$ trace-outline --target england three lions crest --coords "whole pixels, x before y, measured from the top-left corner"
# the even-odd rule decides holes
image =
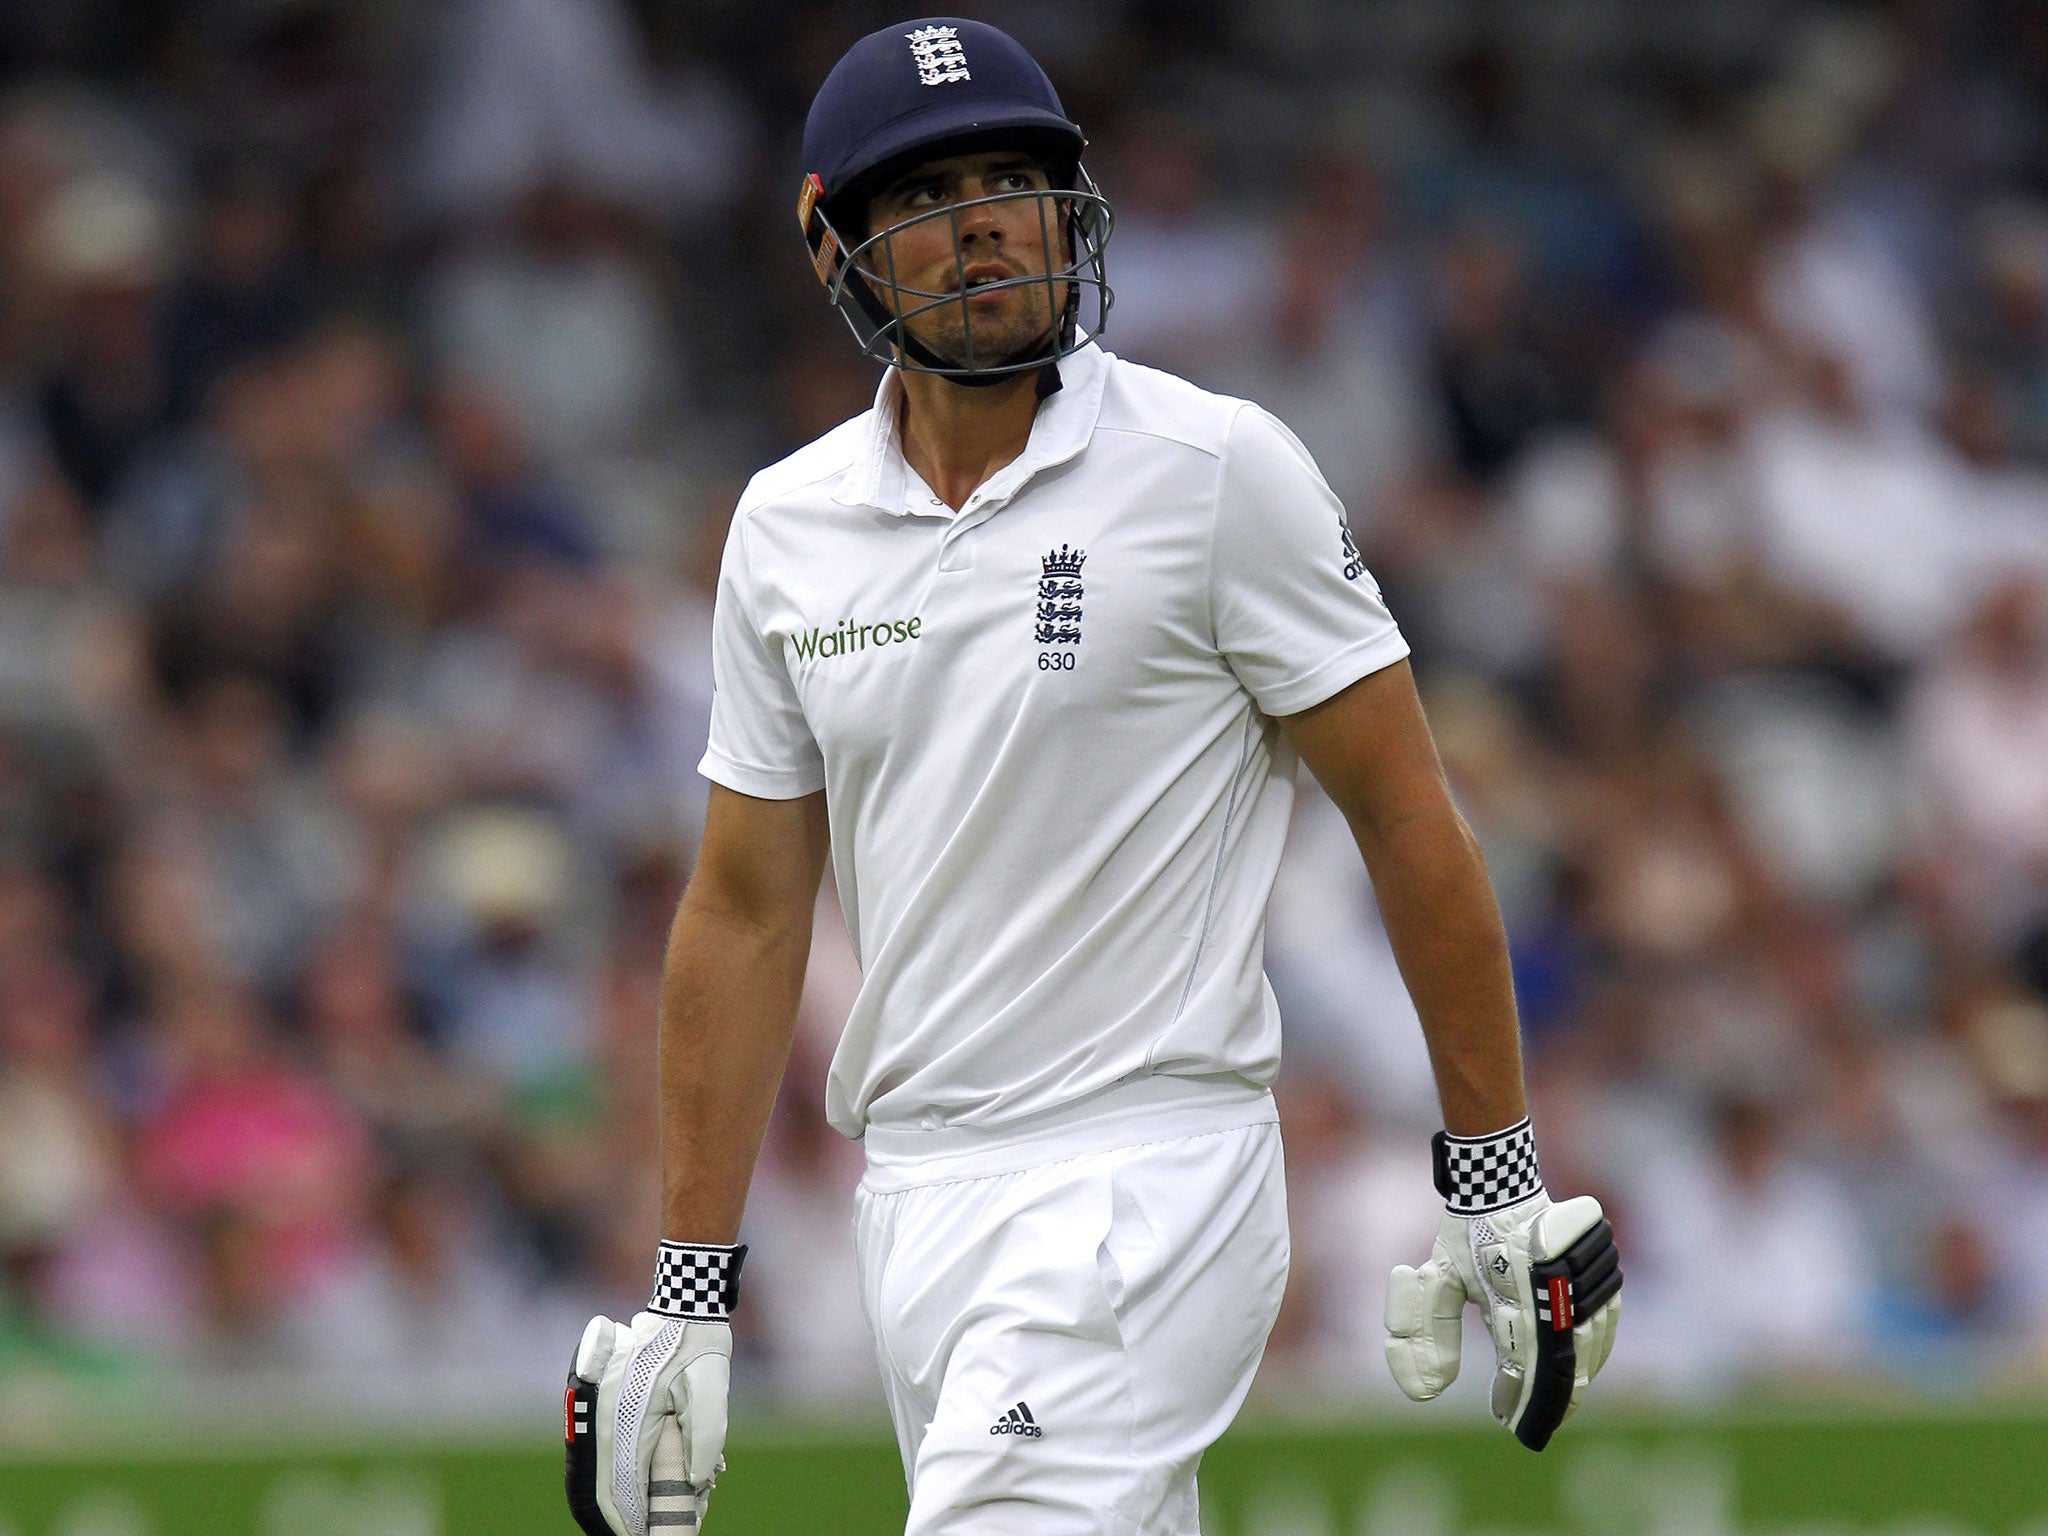
[[[936,86],[972,80],[956,26],[930,25],[906,33],[915,67],[923,86]]]
[[[1078,646],[1081,641],[1084,591],[1081,573],[1086,557],[1085,551],[1063,545],[1043,557],[1037,596],[1035,638],[1038,644]]]

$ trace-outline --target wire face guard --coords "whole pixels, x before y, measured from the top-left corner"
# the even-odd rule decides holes
[[[1103,329],[1115,295],[1107,283],[1103,250],[1115,225],[1113,211],[1085,169],[1076,167],[1076,187],[996,193],[912,215],[849,247],[824,212],[822,183],[816,173],[805,177],[797,209],[814,267],[831,301],[848,323],[863,354],[888,366],[964,379],[990,379],[1043,367],[1088,345]],[[917,225],[947,220],[958,270],[966,266],[958,220],[964,210],[1028,200],[1037,202],[1043,271],[945,291],[926,290],[897,281],[889,239]],[[975,294],[1042,285],[1054,323],[1049,334],[1025,356],[983,360],[976,356],[969,299]],[[941,357],[909,329],[909,322],[949,306],[958,307],[967,355],[964,362]],[[1054,262],[1055,233],[1063,228],[1072,243],[1073,259],[1062,267]],[[1083,330],[1079,325],[1082,289],[1093,290],[1093,321]]]

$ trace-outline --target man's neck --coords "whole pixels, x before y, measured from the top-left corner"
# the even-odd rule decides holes
[[[901,447],[907,462],[946,503],[959,511],[976,489],[1025,450],[1039,401],[1037,370],[1027,370],[990,387],[964,387],[940,375],[906,371],[898,374],[904,393],[899,422]]]

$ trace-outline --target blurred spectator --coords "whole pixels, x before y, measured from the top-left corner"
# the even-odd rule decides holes
[[[1767,312],[1789,339],[1840,361],[1844,373],[1839,386],[1855,410],[1878,424],[1927,419],[1941,383],[1931,314],[1886,229],[1844,198],[1831,198],[1828,180],[1903,66],[1897,51],[1903,40],[1874,18],[1813,19],[1792,55],[1791,69],[1756,101],[1749,126],[1770,181],[1770,229],[1766,235],[1761,278]]]
[[[576,900],[574,851],[559,826],[546,816],[509,807],[479,808],[449,818],[436,837],[434,872],[453,942],[435,976],[437,1027],[446,1049],[465,1070],[543,1102],[574,1089],[591,1057],[592,992],[581,962],[567,947],[567,924]]]
[[[290,722],[285,702],[275,689],[245,673],[221,673],[196,685],[179,722],[184,773],[180,811],[218,894],[230,961],[243,974],[275,993],[300,966],[312,937],[347,898],[355,877],[342,831],[312,785],[290,770]]]
[[[1454,232],[1438,253],[1436,302],[1439,309],[1434,383],[1453,467],[1482,484],[1493,481],[1537,428],[1554,418],[1563,405],[1558,382],[1528,329],[1529,308],[1524,261],[1509,232],[1471,224]]]
[[[495,562],[538,560],[579,568],[590,565],[597,553],[596,541],[583,508],[563,483],[536,460],[527,432],[509,401],[489,387],[465,376],[445,380],[435,393],[433,419],[437,440],[465,513],[464,532],[470,557]]]
[[[2043,1150],[2048,1148],[2048,1008],[2035,1000],[1988,994],[1970,1020],[1972,1042],[1987,1085],[1999,1111],[2000,1157],[1993,1176],[1977,1187],[1978,1215],[1989,1237],[1996,1295],[2017,1325],[2028,1353],[2023,1368],[2037,1368],[2048,1348],[2048,1329],[2042,1326],[2048,1303],[2039,1235],[2044,1213],[2048,1213],[2048,1176],[2044,1176]]]
[[[1964,573],[1969,599],[1979,599],[1990,585],[2024,571],[2048,581],[2048,455],[2023,458],[2016,432],[2017,411],[1989,374],[1963,366],[1951,378],[1943,404],[1941,428],[1955,455],[1954,508],[1966,529],[1973,566]]]
[[[188,982],[166,992],[156,1009],[163,1053],[161,1094],[139,1126],[138,1171],[144,1190],[172,1217],[198,1223],[209,1295],[232,1307],[330,1273],[347,1255],[360,1220],[370,1155],[361,1127],[319,1080],[285,1057],[271,1022],[252,993],[228,983]]]
[[[62,1301],[54,1292],[55,1264],[114,1195],[124,1172],[118,1146],[118,1128],[96,1080],[91,1048],[90,995],[82,977],[55,953],[34,954],[17,951],[0,964],[0,1132],[0,1312],[21,1312],[46,1321],[63,1317]]]
[[[303,974],[302,1022],[312,1062],[355,1117],[388,1153],[418,1157],[435,1148],[485,1145],[498,1129],[501,1106],[493,1085],[456,1068],[426,1045],[419,1019],[421,1005],[409,996],[401,970],[402,958],[395,936],[366,913],[337,925],[310,956]]]
[[[1986,209],[1978,233],[1983,285],[1965,313],[1963,341],[1974,361],[1984,369],[1996,411],[2006,424],[2016,448],[2037,466],[2048,463],[2048,205],[2015,199]]]
[[[169,692],[199,708],[223,676],[233,676],[269,696],[282,713],[287,746],[294,747],[317,736],[326,723],[342,667],[336,536],[339,520],[332,488],[309,477],[278,477],[242,504],[224,548],[195,589],[181,601],[164,604],[156,638],[156,658]]]
[[[1422,343],[1414,312],[1415,282],[1402,253],[1391,247],[1384,191],[1368,166],[1359,161],[1326,155],[1302,166],[1265,299],[1214,376],[1218,385],[1259,402],[1294,430],[1347,507],[1352,524],[1368,539],[1385,500],[1434,445],[1421,394]],[[1119,345],[1124,314],[1120,306],[1112,345]]]
[[[307,320],[309,297],[297,250],[297,231],[287,185],[275,171],[253,162],[229,163],[215,171],[199,208],[196,258],[188,275],[166,301],[164,351],[169,414],[176,420],[188,416],[224,367],[244,355],[274,350],[294,337]]]
[[[1224,198],[1212,145],[1192,117],[1147,111],[1120,123],[1114,140],[1104,145],[1109,161],[1101,176],[1116,213],[1110,260],[1115,303],[1108,321],[1109,346],[1119,355],[1181,373],[1203,382],[1269,308],[1274,245],[1266,231]]]
[[[1764,561],[1779,586],[1840,612],[1859,643],[1890,659],[1907,660],[1924,652],[1955,624],[1971,566],[1967,524],[1957,517],[1951,495],[1951,470],[1936,439],[1915,427],[1883,427],[1858,401],[1845,366],[1831,357],[1819,357],[1810,364],[1803,396],[1764,416],[1757,424],[1753,449]],[[1899,549],[1913,549],[1914,560],[1897,559]]]
[[[416,205],[430,219],[474,228],[503,217],[550,179],[611,203],[631,205],[658,219],[679,220],[704,213],[728,197],[752,132],[744,105],[720,78],[693,66],[674,27],[658,29],[660,72],[636,28],[639,13],[615,0],[465,0],[444,10],[422,132],[411,170]]]
[[[1998,945],[2015,946],[2026,933],[2048,924],[2048,585],[2019,579],[1992,593],[1961,637],[1922,677],[1907,718],[1910,747],[1931,822],[1929,836],[1960,920]]]
[[[1631,1353],[1666,1374],[1666,1383],[1729,1384],[1762,1371],[1793,1379],[1826,1379],[1855,1357],[1876,1300],[1870,1247],[1842,1190],[1789,1144],[1795,1126],[1789,1104],[1753,1095],[1726,1097],[1713,1106],[1704,1156],[1660,1190],[1637,1182],[1628,1199],[1635,1266],[1629,1277],[1638,1295],[1631,1319],[1639,1329]],[[1699,1256],[1709,1251],[1738,1257],[1736,1263],[1702,1264]]]
[[[1572,164],[1570,146],[1532,128],[1538,105],[1531,67],[1512,45],[1481,32],[1447,40],[1427,102],[1407,189],[1416,218],[1438,236],[1463,228],[1486,231],[1488,238],[1517,250],[1544,287],[1575,295],[1603,289],[1610,300],[1624,288],[1629,239],[1626,216],[1586,166]],[[1605,317],[1589,314],[1583,322],[1596,327]]]
[[[679,341],[644,262],[635,252],[632,225],[616,210],[568,182],[546,182],[524,195],[508,228],[510,238],[452,256],[434,276],[426,295],[433,358],[445,374],[492,381],[496,395],[512,410],[519,433],[546,459],[559,463],[626,446],[649,424],[653,411],[675,393]]]
[[[89,508],[101,505],[166,415],[170,394],[156,347],[163,290],[173,256],[166,212],[142,185],[111,175],[86,175],[59,191],[40,216],[31,248],[39,277],[55,290],[55,357],[40,389],[40,418],[55,461]]]
[[[280,1355],[315,1377],[324,1393],[355,1408],[445,1411],[482,1400],[508,1402],[542,1397],[561,1370],[535,1342],[545,1328],[561,1321],[537,1316],[519,1277],[497,1255],[478,1218],[483,1205],[476,1182],[442,1160],[405,1161],[384,1176],[371,1203],[366,1241],[350,1262],[322,1280],[288,1310],[280,1326]]]
[[[84,504],[68,484],[55,473],[39,472],[24,486],[0,532],[0,718],[31,740],[73,759],[96,748],[122,749],[148,706],[148,638],[143,617],[95,579],[95,545]]]

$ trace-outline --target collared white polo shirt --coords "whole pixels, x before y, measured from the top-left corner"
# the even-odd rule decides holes
[[[740,501],[725,551],[714,628],[715,699],[704,774],[735,791],[773,799],[827,791],[835,878],[865,978],[829,1073],[827,1112],[836,1129],[866,1141],[871,1165],[1026,1140],[1042,1128],[1091,1120],[1101,1145],[1174,1105],[1263,1103],[1279,1064],[1280,1020],[1262,969],[1264,916],[1291,809],[1295,757],[1275,723],[1408,654],[1333,495],[1298,442],[1264,410],[1090,348],[1062,361],[1063,387],[1041,403],[1025,451],[954,513],[906,465],[896,429],[901,385],[888,374],[873,409],[755,476]]]

